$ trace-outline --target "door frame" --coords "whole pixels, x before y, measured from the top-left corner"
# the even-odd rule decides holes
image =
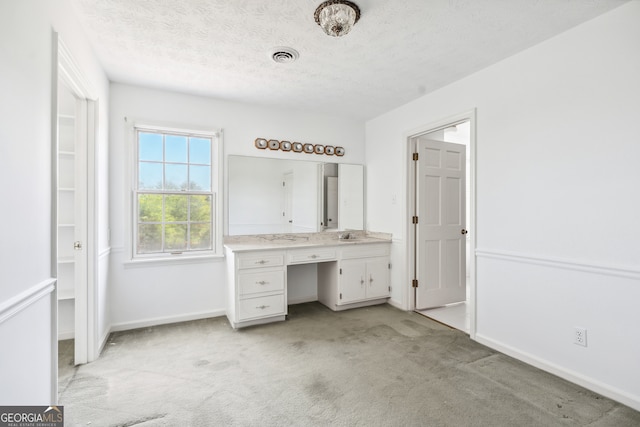
[[[94,91],[67,47],[57,32],[53,31],[52,36],[52,178],[52,257],[51,261],[53,277],[57,277],[57,248],[58,244],[57,233],[57,171],[58,167],[57,158],[58,153],[57,138],[58,93],[57,89],[58,81],[63,82],[76,98],[86,101],[86,141],[85,158],[87,175],[86,200],[87,204],[86,219],[86,240],[85,245],[87,257],[86,273],[87,279],[87,286],[83,295],[76,295],[75,302],[75,364],[91,362],[99,356],[99,341],[97,314],[97,238],[98,232],[96,219],[97,207],[96,192],[97,188],[96,169],[98,118],[98,101]],[[55,370],[57,384],[57,344],[55,354],[56,363]],[[56,306],[55,319],[57,323],[58,312]],[[56,305],[57,305],[57,285],[56,287]]]
[[[412,218],[416,213],[416,163],[412,158],[412,153],[416,152],[414,138],[429,133],[466,121],[470,122],[469,160],[470,168],[467,172],[469,176],[470,184],[468,189],[470,204],[469,208],[470,216],[467,220],[471,249],[469,263],[469,286],[470,290],[468,305],[470,317],[470,338],[475,340],[476,332],[476,307],[477,303],[476,280],[476,257],[475,253],[477,245],[476,209],[477,205],[476,192],[477,179],[476,174],[476,157],[477,153],[476,142],[476,108],[438,120],[412,130],[406,134],[406,179],[407,185],[406,202],[407,206],[406,227],[406,256],[407,279],[405,300],[410,311],[415,310],[415,290],[412,286],[412,279],[416,270],[415,256],[416,252],[416,242]]]

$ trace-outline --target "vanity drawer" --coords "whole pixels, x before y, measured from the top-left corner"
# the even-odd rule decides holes
[[[286,307],[284,294],[280,294],[276,295],[256,298],[243,299],[238,302],[239,306],[239,310],[238,317],[240,321],[264,317],[286,314]]]
[[[332,261],[337,259],[337,252],[335,248],[319,248],[315,249],[309,249],[293,250],[288,252],[288,264],[311,263],[326,261]]]
[[[244,272],[238,274],[238,283],[240,296],[245,296],[251,294],[266,292],[280,291],[284,290],[285,283],[285,275],[283,270],[263,271],[259,270],[254,272]]]
[[[284,254],[281,252],[266,252],[264,253],[254,253],[238,256],[238,269],[244,269],[257,268],[275,266],[280,266],[284,265]]]
[[[356,245],[346,248],[342,248],[341,259],[365,258],[372,257],[389,256],[390,252],[390,244],[382,244],[376,243],[374,244],[360,244]]]

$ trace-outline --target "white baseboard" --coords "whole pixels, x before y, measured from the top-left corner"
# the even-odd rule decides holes
[[[480,343],[500,352],[571,382],[593,391],[611,399],[617,401],[634,409],[640,412],[640,396],[635,396],[610,386],[597,380],[567,369],[517,349],[482,335],[483,334],[476,334],[475,340]]]
[[[392,298],[391,297],[388,301],[388,304],[394,307],[403,311],[408,311],[403,305],[403,304],[397,301]]]
[[[293,305],[318,301],[318,300],[317,296],[311,296],[307,297],[304,297],[292,299],[289,299],[287,302],[288,305]]]
[[[58,335],[58,341],[73,339],[75,338],[75,334],[74,331],[60,332],[59,330]]]
[[[174,316],[153,318],[120,323],[116,324],[112,324],[110,332],[115,332],[135,329],[168,324],[217,317],[226,316],[226,312],[223,308],[218,310],[195,313]]]
[[[104,349],[107,343],[109,337],[112,331],[112,328],[107,328],[105,332],[102,336],[99,343],[98,351],[97,356],[99,357]]]

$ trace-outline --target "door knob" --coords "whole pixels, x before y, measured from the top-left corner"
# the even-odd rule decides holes
[[[462,235],[465,235],[469,232],[465,229],[462,229],[461,232]]]

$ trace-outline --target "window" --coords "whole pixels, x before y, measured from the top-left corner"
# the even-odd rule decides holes
[[[219,174],[217,133],[201,133],[161,129],[150,127],[135,127],[136,155],[136,183],[134,193],[134,257],[164,256],[186,254],[214,254],[217,248],[217,203]]]

